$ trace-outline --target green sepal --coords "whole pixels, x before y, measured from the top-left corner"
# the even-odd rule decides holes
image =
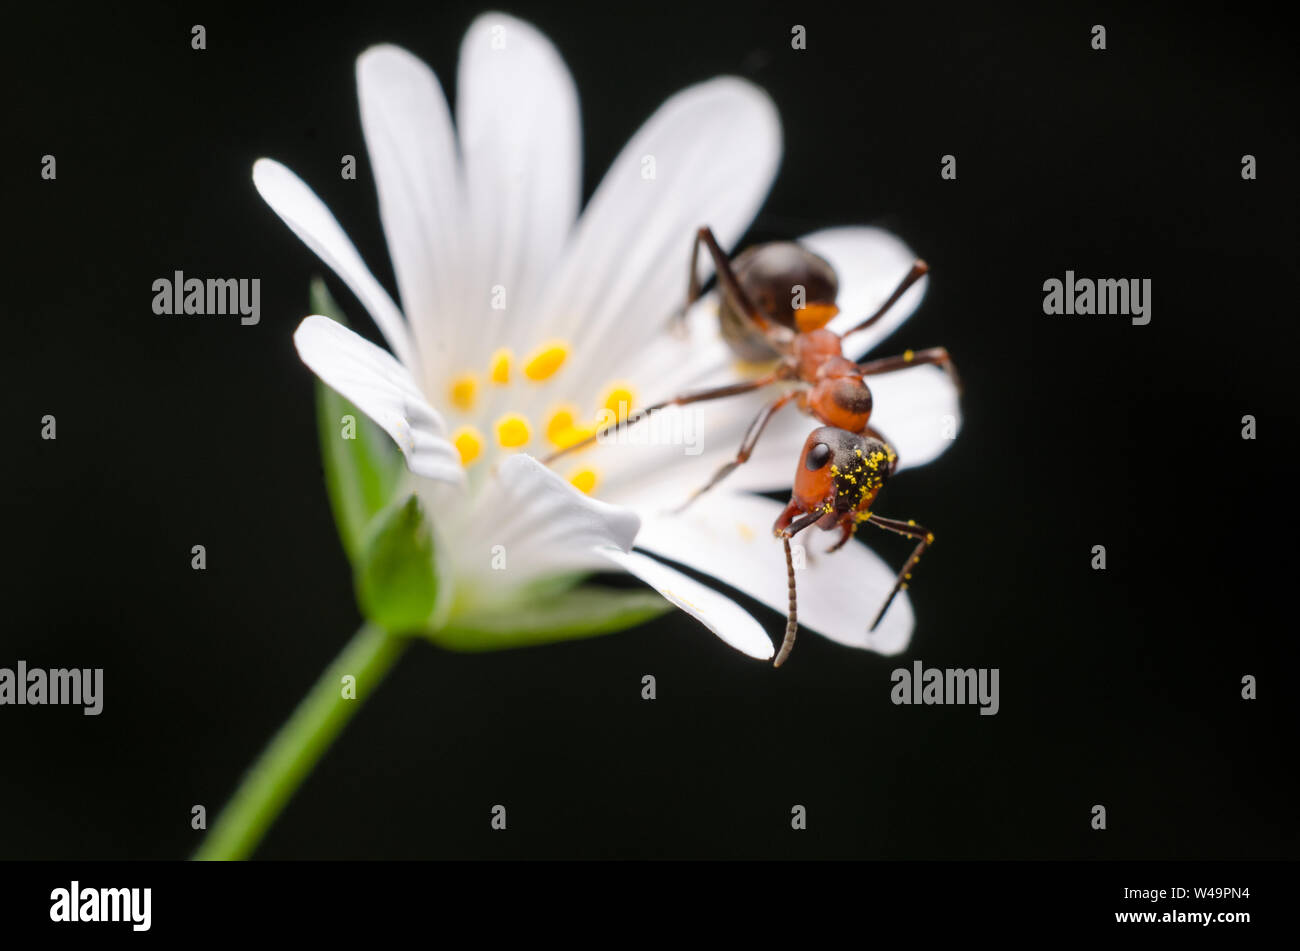
[[[417,494],[413,493],[389,506],[371,520],[354,574],[358,604],[366,617],[392,634],[414,633],[425,629],[435,610],[438,589],[434,535],[432,523]]]
[[[505,609],[457,614],[443,630],[426,634],[434,643],[450,649],[464,651],[483,651],[528,646],[589,637],[633,627],[668,611],[672,606],[656,592],[640,590],[624,590],[594,586],[581,586]]]
[[[357,567],[370,521],[393,500],[403,481],[405,467],[400,451],[386,433],[348,400],[317,379],[316,384],[317,424],[328,496],[343,547],[351,563]],[[318,277],[311,282],[310,305],[313,313],[328,316],[347,327],[347,320],[329,292],[323,280]]]

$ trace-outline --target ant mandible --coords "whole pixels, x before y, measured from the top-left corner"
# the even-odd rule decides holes
[[[874,515],[868,508],[897,464],[897,456],[884,437],[868,424],[874,403],[865,377],[927,364],[940,366],[961,387],[955,367],[943,346],[857,364],[843,355],[843,340],[876,324],[929,269],[920,259],[877,310],[841,335],[825,327],[837,314],[838,277],[828,261],[795,242],[772,242],[753,246],[729,262],[708,226],[698,229],[691,251],[687,298],[678,318],[702,295],[696,264],[702,245],[711,254],[720,288],[719,321],[723,338],[739,358],[752,362],[779,361],[771,371],[756,379],[686,394],[643,408],[544,458],[546,464],[665,408],[740,395],[782,382],[798,384],[765,406],[750,424],[737,455],[681,505],[679,512],[749,459],[769,420],[790,401],[825,425],[809,435],[800,456],[791,501],[775,522],[774,533],[783,539],[790,585],[790,605],[785,638],[774,664],[780,667],[792,648],[797,628],[795,580],[789,538],[806,527],[839,528],[842,535],[827,553],[844,546],[862,521],[920,540],[872,624],[874,630],[934,535],[920,526]],[[803,287],[803,306],[795,306],[794,291]]]

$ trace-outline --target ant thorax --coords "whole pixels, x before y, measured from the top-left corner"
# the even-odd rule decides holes
[[[800,377],[806,380],[813,380],[822,373],[823,368],[837,360],[848,363],[843,357],[841,338],[831,330],[819,329],[799,336],[794,341],[793,356]]]

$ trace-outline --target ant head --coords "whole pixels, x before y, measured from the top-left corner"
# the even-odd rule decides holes
[[[837,314],[838,281],[834,270],[826,260],[800,245],[792,242],[772,242],[751,247],[740,254],[732,265],[740,285],[756,306],[773,320],[791,330],[802,333],[820,328]],[[797,288],[803,288],[801,301]],[[803,303],[797,310],[796,303]]]
[[[879,439],[824,425],[808,435],[801,453],[794,480],[793,495],[796,502],[807,512],[819,511],[835,520],[850,512],[866,510],[893,471],[896,456],[890,447]]]

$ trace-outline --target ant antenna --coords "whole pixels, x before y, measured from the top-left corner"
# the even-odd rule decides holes
[[[774,667],[780,667],[788,657],[794,645],[798,628],[797,617],[797,601],[795,572],[793,564],[791,547],[788,535],[782,537],[788,576],[788,589],[789,603],[787,624],[783,642],[774,662]]]
[[[789,522],[775,532],[783,542],[788,578],[789,604],[786,630],[782,644],[774,662],[774,667],[780,667],[788,657],[793,647],[797,632],[797,606],[795,572],[789,538],[815,524],[826,513],[820,509],[812,512],[805,513]],[[786,515],[778,520],[778,525],[785,521]]]

